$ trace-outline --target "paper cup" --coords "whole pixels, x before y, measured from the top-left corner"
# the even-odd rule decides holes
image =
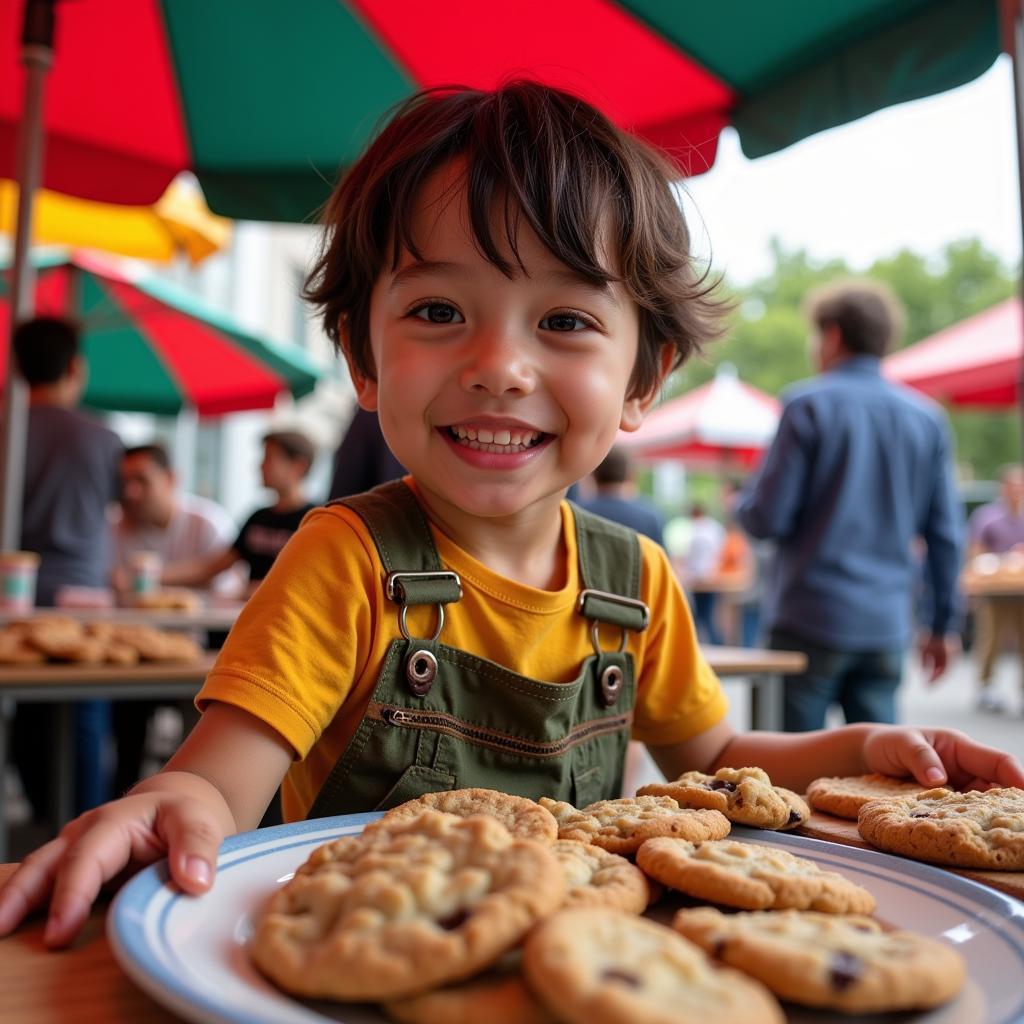
[[[33,552],[10,551],[0,553],[0,610],[24,613],[31,611],[35,606],[36,585],[40,556]]]
[[[129,562],[131,581],[131,595],[136,599],[156,593],[161,587],[160,579],[163,566],[163,561],[159,553],[151,551],[142,551],[132,554]]]

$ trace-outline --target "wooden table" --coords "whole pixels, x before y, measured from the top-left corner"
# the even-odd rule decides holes
[[[56,816],[60,823],[71,818],[73,783],[73,741],[72,702],[79,700],[104,699],[129,700],[165,700],[190,699],[196,695],[212,665],[215,655],[208,654],[199,660],[184,664],[144,664],[133,666],[55,664],[0,667],[0,780],[8,762],[8,735],[10,712],[16,700],[56,703],[58,708],[54,755],[57,785]],[[7,818],[4,786],[0,784],[0,862],[7,857]]]
[[[804,653],[750,648],[742,648],[708,645],[702,645],[701,650],[710,666],[720,678],[748,676],[751,688],[751,728],[772,731],[782,730],[783,722],[783,676],[798,674],[806,669],[807,659]]]
[[[176,1024],[182,1019],[169,1013],[145,995],[131,982],[114,961],[105,933],[106,906],[100,906],[91,913],[85,930],[70,949],[57,953],[49,952],[42,944],[43,917],[36,917],[10,937],[0,940],[0,989],[4,1024],[126,1024]],[[0,885],[6,880],[17,865],[0,863]]]
[[[856,821],[843,819],[818,811],[812,811],[811,818],[795,831],[801,835],[865,849],[875,849],[860,836]],[[934,865],[941,870],[949,871],[1003,892],[1020,900],[1024,900],[1024,871],[1000,871],[949,867],[942,865]]]
[[[1007,573],[981,574],[973,572],[964,572],[960,578],[960,587],[966,596],[976,598],[1024,598],[1024,573]]]
[[[230,629],[244,605],[240,603],[204,606],[192,609],[104,608],[38,608],[28,614],[18,614],[0,609],[0,626],[17,621],[30,621],[35,617],[48,617],[57,616],[74,619],[83,623],[98,622],[120,625],[138,625],[194,631],[199,630],[225,631]]]

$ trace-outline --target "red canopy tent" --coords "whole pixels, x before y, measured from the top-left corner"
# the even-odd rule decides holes
[[[959,406],[981,408],[1001,408],[1016,405],[1020,399],[1020,380],[1022,368],[1022,338],[1024,334],[1024,311],[1020,297],[1014,297],[960,322],[887,357],[883,364],[884,372],[890,379],[901,382],[942,402]]]
[[[747,470],[754,465],[775,434],[780,414],[780,403],[768,394],[741,382],[732,366],[722,365],[714,380],[660,406],[651,413],[637,432],[620,432],[619,442],[636,457],[646,461],[669,460],[680,462],[692,468],[729,467]]]

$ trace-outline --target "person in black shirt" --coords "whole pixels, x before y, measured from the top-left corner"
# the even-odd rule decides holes
[[[278,493],[275,505],[255,510],[241,528],[235,542],[223,551],[203,559],[172,563],[164,567],[161,578],[163,585],[202,586],[240,560],[248,564],[250,593],[268,573],[277,555],[298,528],[303,518],[314,506],[305,496],[304,483],[316,453],[311,441],[297,430],[269,432],[263,439],[264,453],[261,470],[264,485]]]

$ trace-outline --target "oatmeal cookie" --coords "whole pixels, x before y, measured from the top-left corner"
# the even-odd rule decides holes
[[[559,826],[559,838],[590,843],[614,853],[625,854],[634,852],[646,839],[656,836],[675,836],[696,841],[721,838],[728,834],[731,827],[727,818],[717,811],[705,809],[683,809],[670,797],[638,796],[638,797],[599,801],[580,810],[567,803],[541,798],[540,804],[553,814]]]
[[[401,1024],[534,1024],[557,1024],[557,1019],[528,988],[521,974],[521,951],[517,949],[504,956],[494,965],[481,974],[461,983],[409,998],[385,1003],[383,1007],[390,1016]]]
[[[407,819],[417,816],[424,810],[431,809],[464,817],[480,814],[488,815],[502,822],[513,835],[551,845],[558,837],[558,826],[552,814],[533,800],[483,788],[462,789],[430,793],[402,804],[388,811],[384,818],[390,820]]]
[[[716,968],[698,947],[671,930],[647,919],[594,908],[566,909],[547,919],[531,933],[525,945],[524,972],[531,987],[565,1024],[620,1024],[629,1020],[648,1024],[775,1024],[783,1024],[785,1018],[776,1000],[762,985],[729,968]]]
[[[565,907],[593,906],[619,910],[627,913],[642,914],[652,900],[648,881],[644,873],[623,857],[609,852],[595,845],[571,840],[559,840],[551,847],[565,873],[567,892]]]
[[[360,835],[342,837],[317,849],[291,880],[272,896],[254,934],[249,953],[261,971],[284,990],[299,996],[345,1000],[395,1000],[429,991],[478,973],[519,942],[536,922],[562,905],[565,895],[564,874],[549,846],[513,837],[499,821],[483,815],[465,819],[432,810],[407,821],[375,822]]]
[[[811,811],[806,801],[798,794],[782,787],[773,787],[786,803],[790,811],[787,823],[779,827],[782,830],[789,830],[797,828],[804,824],[810,817]]]
[[[800,1004],[858,1014],[928,1009],[945,1003],[959,992],[966,979],[964,961],[948,944],[906,931],[885,932],[876,920],[861,916],[841,916],[794,910],[724,914],[710,907],[678,911],[671,926],[717,959],[761,981],[779,997]]]
[[[695,844],[675,839],[658,838],[646,841],[637,852],[637,864],[646,874],[686,894],[715,903],[751,910],[796,908],[816,910],[831,914],[872,913],[876,900],[868,891],[834,872],[824,871],[811,861],[795,856],[784,850],[728,840]]]
[[[879,774],[868,774],[848,777],[825,777],[814,780],[807,789],[807,800],[811,807],[826,813],[852,820],[857,819],[860,808],[870,801],[885,798],[918,794],[928,788],[913,781]]]
[[[791,822],[791,807],[780,793],[773,787],[767,774],[760,767],[737,768],[721,768],[713,776],[697,771],[686,772],[673,782],[646,785],[638,790],[638,795],[663,796],[671,797],[682,807],[714,809],[725,815],[733,823],[778,830]]]
[[[871,802],[861,808],[858,818],[858,830],[864,839],[877,848],[916,859],[957,867],[1004,870],[1024,870],[1024,788],[1006,788],[958,793],[942,787],[911,795]]]

